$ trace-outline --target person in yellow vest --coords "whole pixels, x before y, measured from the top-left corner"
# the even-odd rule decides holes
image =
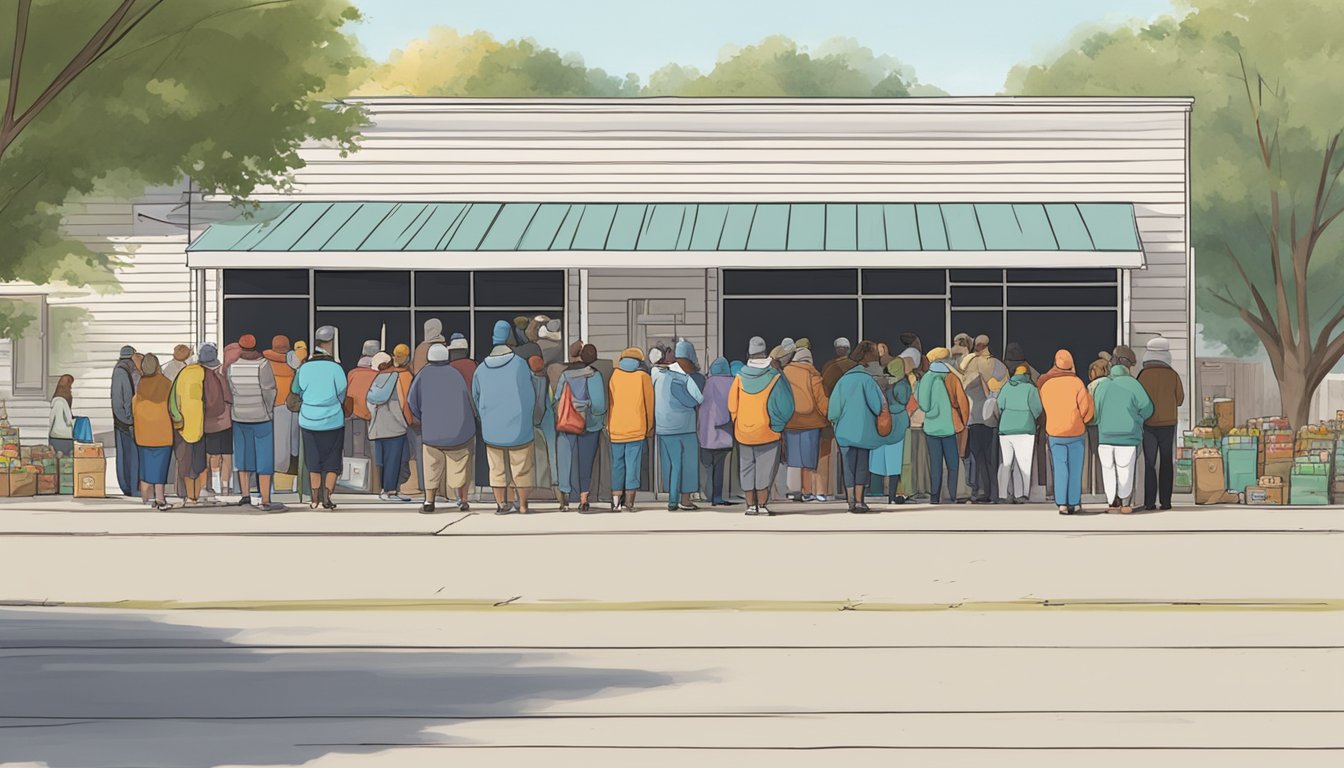
[[[758,336],[749,340],[749,359],[734,381],[729,391],[728,406],[734,425],[734,436],[738,444],[741,485],[747,497],[747,515],[773,515],[767,504],[779,463],[781,435],[794,414],[795,406],[792,388],[773,364],[763,339]]]
[[[184,506],[200,506],[200,495],[205,479],[205,472],[207,467],[204,424],[205,407],[204,398],[206,370],[198,361],[183,366],[173,379],[168,404],[174,430],[173,441],[173,452],[176,463],[179,484],[183,487],[185,497]]]
[[[138,457],[142,497],[156,510],[172,509],[165,497],[172,451],[174,431],[168,405],[173,382],[162,373],[157,356],[146,353],[140,363],[141,376],[132,399],[133,428]]]

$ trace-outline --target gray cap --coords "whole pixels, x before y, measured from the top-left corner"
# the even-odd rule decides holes
[[[198,354],[199,362],[204,365],[210,365],[218,361],[218,351],[216,346],[212,343],[205,343],[200,348]]]
[[[371,356],[377,354],[381,348],[380,340],[374,339],[364,341],[362,348],[362,355],[367,356]]]
[[[131,345],[126,345],[121,348],[119,357],[122,359],[129,359],[137,352]]]
[[[447,346],[446,349],[469,349],[469,344],[466,338],[461,333],[454,333]],[[431,347],[431,352],[433,351],[433,347]]]
[[[757,336],[752,336],[748,343],[748,355],[765,354],[767,351],[766,341],[761,337]]]
[[[450,360],[449,347],[443,344],[437,343],[431,345],[427,352],[427,358],[429,362],[444,362]]]
[[[851,348],[851,344],[849,340],[845,337],[837,337],[833,343],[833,347],[838,348]]]
[[[334,326],[327,325],[317,328],[314,337],[317,342],[329,342],[335,340],[336,330]]]

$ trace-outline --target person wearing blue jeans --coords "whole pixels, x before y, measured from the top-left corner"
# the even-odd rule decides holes
[[[652,376],[655,410],[655,430],[659,446],[661,481],[667,493],[667,509],[691,511],[698,509],[691,501],[690,495],[698,488],[698,473],[697,408],[703,400],[703,391],[691,375],[695,370],[694,349],[683,339],[677,343],[677,355],[668,365],[655,368]]]
[[[933,436],[925,432],[925,438],[928,449],[930,465],[931,503],[936,504],[940,503],[941,490],[943,486],[943,473],[946,466],[947,478],[946,486],[949,496],[949,503],[955,503],[958,478],[961,463],[956,436]]]
[[[612,462],[611,477],[612,492],[619,498],[624,494],[627,511],[633,511],[635,495],[639,488],[643,453],[645,439],[625,442],[610,442],[610,450]],[[620,505],[618,500],[613,505],[613,511]]]
[[[1057,505],[1075,509],[1081,507],[1081,485],[1083,472],[1086,442],[1085,436],[1065,437],[1048,436],[1054,479],[1054,497]]]

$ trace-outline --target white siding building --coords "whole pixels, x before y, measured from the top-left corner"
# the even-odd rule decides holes
[[[189,252],[185,235],[133,236],[122,219],[71,223],[108,248],[125,251],[124,292],[114,297],[52,295],[48,306],[69,302],[88,308],[88,345],[71,371],[79,378],[76,409],[95,417],[96,431],[108,430],[107,373],[122,342],[167,355],[174,343],[253,333],[264,342],[274,334],[307,339],[316,325],[338,325],[343,349],[370,338],[417,343],[424,320],[434,316],[471,337],[477,358],[489,347],[488,331],[497,319],[541,313],[564,319],[567,336],[593,342],[608,359],[625,347],[685,336],[696,344],[702,360],[743,357],[749,336],[810,338],[822,361],[835,336],[889,341],[912,329],[930,349],[962,331],[988,334],[997,353],[1006,341],[1019,342],[1037,368],[1047,368],[1055,348],[1071,348],[1081,370],[1101,350],[1125,340],[1138,348],[1155,334],[1170,338],[1177,369],[1190,381],[1192,315],[1188,214],[1189,99],[1093,99],[1089,98],[489,100],[362,99],[371,120],[356,154],[317,144],[305,148],[291,189],[258,191],[253,198],[266,204],[256,218],[195,227]],[[25,429],[34,426],[47,398],[9,394],[10,412]]]

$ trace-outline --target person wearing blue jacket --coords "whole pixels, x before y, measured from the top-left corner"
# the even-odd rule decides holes
[[[437,342],[428,348],[425,363],[414,376],[407,396],[408,408],[420,428],[421,455],[417,458],[423,471],[425,496],[422,513],[434,513],[437,496],[452,499],[451,491],[457,495],[459,511],[469,511],[467,495],[471,481],[477,429],[470,387],[461,372],[451,364],[449,346]]]
[[[332,358],[330,350],[334,347],[335,327],[325,326],[316,330],[315,337],[318,342],[313,351],[313,356],[296,371],[290,391],[301,398],[299,421],[303,443],[304,460],[308,468],[313,496],[311,506],[334,510],[336,505],[332,498],[337,478],[342,470],[345,419],[344,404],[347,387],[347,376],[342,367]]]
[[[662,484],[668,494],[668,507],[670,511],[699,509],[691,502],[690,495],[698,485],[697,408],[703,399],[702,391],[690,374],[696,370],[693,362],[687,357],[676,357],[667,366],[660,366],[653,378],[655,397],[655,432],[660,451],[660,469]],[[690,343],[683,341],[677,345],[684,352]]]
[[[532,446],[543,403],[537,401],[530,366],[507,345],[514,327],[507,321],[501,320],[495,324],[492,335],[493,348],[472,377],[472,396],[487,454],[491,487],[496,501],[496,514],[508,514],[511,510],[506,501],[508,488],[513,487],[517,495],[520,513],[528,513],[528,489],[532,486],[535,469]]]
[[[840,447],[848,506],[850,513],[867,513],[872,511],[864,500],[865,489],[870,480],[870,452],[882,444],[882,439],[877,430],[877,419],[884,407],[883,393],[864,366],[879,359],[877,348],[871,341],[863,340],[850,352],[850,359],[856,363],[839,378],[829,398],[828,419],[833,426],[836,443]]]
[[[904,461],[905,437],[910,422],[907,406],[912,393],[912,387],[907,377],[905,358],[895,357],[886,365],[886,374],[889,385],[884,394],[892,420],[893,427],[888,436],[880,437],[880,445],[870,451],[869,469],[872,475],[886,478],[889,505],[903,505],[907,499],[899,491]]]
[[[585,513],[591,512],[590,492],[602,430],[606,427],[607,404],[607,388],[602,376],[593,366],[597,359],[597,348],[591,344],[582,344],[578,355],[560,375],[555,388],[554,402],[557,406],[568,397],[577,411],[584,416],[585,428],[582,433],[557,432],[557,482],[561,495],[561,512],[567,508],[569,500],[576,492],[579,498],[578,512]]]

